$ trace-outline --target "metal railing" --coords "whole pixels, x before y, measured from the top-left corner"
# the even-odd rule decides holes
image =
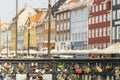
[[[17,80],[16,79],[17,74],[26,74],[27,78],[27,80],[30,80],[30,77],[35,77],[35,75],[41,77],[39,76],[43,76],[45,74],[50,74],[52,77],[53,78],[49,80],[61,80],[60,77],[64,79],[62,80],[70,80],[67,78],[74,78],[71,80],[94,80],[94,78],[97,78],[99,80],[116,80],[117,70],[118,72],[118,76],[120,79],[120,59],[118,58],[108,58],[104,59],[0,59],[0,78],[4,78],[6,75],[10,76],[13,80]],[[4,72],[4,76],[3,74]]]

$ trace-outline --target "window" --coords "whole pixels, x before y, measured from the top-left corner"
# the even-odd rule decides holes
[[[98,29],[96,29],[96,37],[98,37]]]
[[[103,17],[103,22],[106,22],[106,14],[104,14]]]
[[[90,39],[91,37],[91,30],[89,30],[89,35],[88,33]]]
[[[120,25],[118,28],[118,38],[120,41]]]
[[[99,22],[102,22],[102,15],[100,15],[99,18]]]
[[[57,29],[55,30],[59,31],[59,25],[57,25]]]
[[[63,14],[62,12],[60,16],[61,20],[63,19]]]
[[[117,19],[120,19],[120,10],[117,10]]]
[[[110,36],[110,27],[107,27],[107,35]]]
[[[98,6],[96,4],[96,12],[98,12]]]
[[[64,30],[66,30],[66,23],[64,23]]]
[[[112,0],[113,5],[116,5],[116,0]]]
[[[57,15],[57,21],[59,21],[59,15]]]
[[[94,28],[92,31],[92,38],[94,38]]]
[[[92,7],[92,12],[94,12],[94,4]]]
[[[102,4],[99,5],[99,9],[101,12],[102,8]]]
[[[62,29],[63,26],[61,22],[60,31],[62,31],[63,27]]]
[[[70,29],[70,23],[68,21],[67,29]]]
[[[117,0],[117,4],[119,5],[120,4],[120,0]]]
[[[64,14],[64,19],[66,19],[66,11]]]
[[[96,23],[98,23],[98,16],[96,16]]]
[[[112,34],[113,39],[115,39],[115,27],[113,27],[112,32],[113,36]]]
[[[70,18],[70,12],[68,12],[68,18]]]
[[[120,39],[120,26],[117,26],[117,30],[118,34],[117,35],[117,39]]]
[[[106,3],[103,4],[103,8],[105,11],[106,7]]]
[[[89,24],[91,24],[91,18],[89,18]]]
[[[94,24],[94,17],[92,17],[92,24]]]
[[[106,36],[106,28],[103,28],[103,36]]]
[[[103,43],[103,48],[106,48],[106,43]]]
[[[101,38],[102,34],[102,28],[100,28],[99,31],[99,35]]]
[[[116,11],[113,11],[112,16],[113,20],[117,19],[116,18]]]

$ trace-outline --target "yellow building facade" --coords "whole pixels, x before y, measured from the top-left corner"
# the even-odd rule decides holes
[[[30,27],[30,35],[29,37],[30,41],[30,45],[29,43],[30,46],[29,47],[32,48],[36,48],[36,28],[32,27],[31,29]],[[27,49],[28,49],[28,34],[28,29],[25,29],[24,32],[24,48]]]
[[[16,24],[14,23],[10,25],[10,31],[11,33],[10,34],[12,35],[10,41],[10,49],[11,51],[15,51],[16,47]]]

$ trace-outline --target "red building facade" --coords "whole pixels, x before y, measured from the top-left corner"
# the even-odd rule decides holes
[[[109,46],[110,42],[110,38],[111,32],[110,33],[111,23],[111,1],[109,0],[94,0],[93,5],[91,7],[91,12],[88,19],[88,49],[98,48],[99,49],[103,49]]]

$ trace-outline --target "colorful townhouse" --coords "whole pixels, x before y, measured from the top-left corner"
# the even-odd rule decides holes
[[[120,0],[112,0],[112,39],[111,37],[112,41],[111,39],[112,43],[120,42]]]
[[[75,3],[77,4],[73,6],[71,10],[71,16],[70,14],[71,18],[70,23],[71,30],[70,28],[71,32],[70,30],[71,34],[71,49],[74,50],[82,50],[87,49],[87,33],[88,35],[87,31],[88,27],[87,29],[88,25],[88,21],[87,23],[88,19],[88,17],[90,13],[90,4],[94,1],[92,0],[79,0]]]
[[[50,49],[55,49],[55,17],[54,19],[52,15],[49,17],[51,17],[50,20]],[[44,34],[43,40],[44,38],[43,44],[43,48],[46,48],[47,50],[48,46],[48,34],[49,32],[48,31],[49,27],[48,29],[49,25],[48,14],[44,21],[44,25],[45,23],[44,28],[44,32],[43,36]]]
[[[0,28],[0,34],[1,44],[0,42],[1,46],[1,51],[4,49],[8,50],[7,49],[9,48],[10,44],[10,29],[8,23],[1,23]]]
[[[37,48],[39,51],[43,49],[41,48],[44,48],[43,43],[44,45],[44,37],[45,25],[45,21],[44,20],[46,19],[47,15],[47,10],[39,12],[41,13],[41,18],[39,18],[38,23],[36,26],[36,36],[37,34],[36,38],[37,44]]]
[[[92,4],[91,8],[90,12],[91,10],[88,20],[88,34],[87,32],[88,36],[88,49],[95,49],[93,48],[103,49],[109,46],[111,42],[110,43],[111,34],[111,30],[110,32],[111,28],[111,0],[101,0],[97,1],[99,0],[94,0],[93,4]]]
[[[71,42],[70,37],[70,10],[73,5],[75,5],[75,4],[77,0],[66,0],[63,5],[60,6],[58,11],[56,13],[56,49],[59,50],[64,49],[68,50],[71,49],[70,44],[70,40]]]
[[[42,16],[43,18],[44,12],[45,11],[39,10],[39,13],[35,14],[37,15],[30,16],[31,23],[30,36],[30,47],[33,49],[39,50],[39,45],[38,47],[39,43],[39,40],[43,39],[42,38],[38,36],[40,31],[42,30],[39,28],[38,27],[39,23],[40,25],[39,21],[40,23]]]
[[[27,45],[28,40],[24,39],[25,36],[25,39],[27,35],[24,34],[28,34],[26,33],[28,32],[24,33],[25,28],[24,30],[24,27],[26,27],[26,22],[28,19],[30,15],[35,15],[37,12],[33,9],[35,8],[30,7],[32,6],[25,5],[25,7],[21,10],[20,11],[18,14],[18,23],[17,30],[18,28],[17,32],[18,30],[17,37],[17,49],[19,50],[23,50],[28,48],[26,47]],[[11,34],[12,33],[14,33],[10,35],[16,35],[16,34],[15,30],[16,32],[16,15],[13,19],[13,24],[11,25],[15,25],[12,27],[15,27],[15,29],[13,28],[11,28]],[[11,36],[12,40],[11,39],[12,43],[11,44],[13,44],[13,43],[16,44],[16,36]],[[10,46],[12,47],[13,45]],[[15,44],[14,47],[15,49]],[[13,32],[12,30],[13,29]]]

